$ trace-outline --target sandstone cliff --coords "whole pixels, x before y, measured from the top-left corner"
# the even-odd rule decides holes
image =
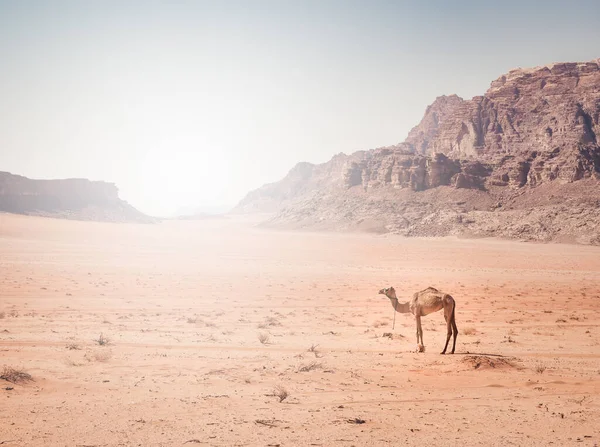
[[[585,63],[562,63],[531,69],[516,69],[495,80],[484,95],[465,100],[455,95],[441,97],[428,107],[422,120],[409,134],[406,140],[398,145],[345,155],[341,153],[323,165],[299,164],[282,180],[252,192],[237,206],[236,211],[277,211],[270,224],[312,228],[347,229],[359,228],[375,231],[389,231],[410,235],[446,235],[497,236],[536,240],[557,240],[600,243],[600,145],[600,59]]]
[[[0,172],[0,212],[8,212],[13,213],[85,220],[90,220],[124,222],[152,222],[151,218],[143,214],[130,205],[119,198],[117,188],[114,184],[83,179],[45,180],[33,180],[25,177],[4,172]]]

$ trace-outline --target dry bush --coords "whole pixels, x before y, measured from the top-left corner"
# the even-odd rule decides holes
[[[68,366],[77,367],[83,366],[84,364],[85,363],[78,362],[68,357],[64,359],[64,363]]]
[[[301,366],[298,368],[298,372],[308,372],[314,370],[323,368],[323,364],[319,362],[313,361]]]
[[[192,324],[196,324],[198,320],[198,317],[196,316],[192,317],[188,317],[187,319],[187,323]]]
[[[33,377],[22,369],[18,369],[11,367],[5,366],[0,374],[0,379],[13,383],[24,383],[28,382],[33,381]]]
[[[18,317],[19,315],[18,311],[14,310],[12,310],[11,312],[10,310],[9,316],[13,317],[14,318]]]
[[[475,328],[471,327],[468,327],[464,328],[463,331],[462,331],[464,335],[475,335],[477,332]]]
[[[507,336],[504,336],[505,340],[501,342],[504,343],[516,343],[516,339],[515,341],[509,334],[508,338]]]
[[[270,342],[270,336],[268,333],[260,332],[262,333],[258,333],[258,340],[263,344],[269,344]]]
[[[102,332],[99,337],[99,338],[94,340],[98,345],[103,346],[107,345],[110,343],[110,339],[107,337],[103,336]]]
[[[66,345],[66,348],[69,350],[81,350],[81,348],[78,344],[71,342]]]
[[[538,374],[542,374],[546,369],[546,366],[542,364],[538,364],[535,369],[535,370]]]
[[[518,369],[519,367],[516,363],[516,358],[499,357],[482,355],[470,355],[463,357],[462,362],[468,365],[474,369],[511,369],[513,368]]]
[[[270,326],[281,326],[281,324],[278,319],[268,316],[265,320],[267,325]]]
[[[313,353],[314,354],[316,358],[318,358],[323,357],[317,349],[318,345],[312,344],[310,348],[306,351]]]
[[[352,419],[347,419],[347,422],[353,424],[362,424],[366,423],[366,421],[360,418],[350,418]]]
[[[279,402],[283,402],[289,395],[288,391],[282,386],[278,385],[274,388],[273,392],[273,396],[274,396],[279,398]]]
[[[100,362],[107,362],[111,357],[112,359],[112,351],[108,350],[103,350],[101,351],[97,351],[89,352],[85,354],[85,359],[89,362],[95,361]]]
[[[281,324],[277,318],[268,316],[270,317],[266,317],[264,322],[259,324],[258,327],[260,329],[267,329],[268,327],[281,326]]]
[[[256,425],[257,424],[264,425],[270,427],[277,427],[279,421],[275,420],[276,419],[270,420],[264,420],[259,419],[255,420]]]

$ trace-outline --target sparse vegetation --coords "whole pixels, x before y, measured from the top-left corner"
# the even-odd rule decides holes
[[[258,419],[254,421],[256,422],[255,423],[262,425],[264,425],[270,427],[277,427],[277,420],[273,419],[274,420],[264,420]]]
[[[265,322],[259,324],[258,327],[260,329],[265,329],[269,327],[280,326],[281,326],[281,324],[277,318],[269,316],[265,318]]]
[[[78,344],[71,342],[66,345],[66,348],[69,350],[80,350],[81,348]]]
[[[539,374],[543,374],[546,369],[546,366],[542,364],[538,364],[535,369],[535,371]]]
[[[318,348],[317,350],[318,345],[312,344],[310,348],[306,351],[313,353],[314,354],[316,358],[318,358],[322,357],[322,356],[318,350]]]
[[[502,342],[505,343],[516,343],[516,339],[515,341],[509,334],[508,338],[507,336],[503,337],[506,339]]]
[[[0,374],[0,379],[13,383],[24,383],[28,382],[33,381],[33,377],[22,369],[18,369],[11,367],[5,366]]]
[[[308,372],[316,369],[320,369],[323,367],[322,363],[314,361],[313,361],[301,366],[298,368],[298,372]]]
[[[99,337],[99,338],[94,340],[98,345],[103,346],[107,345],[110,343],[110,339],[107,337],[106,337],[101,333]]]
[[[274,388],[273,392],[273,396],[277,397],[279,400],[279,402],[283,402],[285,399],[289,397],[289,393],[288,392],[283,386],[279,385],[278,385]]]
[[[103,350],[101,351],[97,351],[89,352],[85,354],[85,359],[89,362],[93,361],[102,362],[107,362],[111,357],[112,359],[112,351],[108,350]]]
[[[475,335],[477,332],[475,328],[471,327],[467,327],[463,329],[463,334],[466,335]]]
[[[196,324],[198,319],[197,316],[193,316],[195,317],[188,317],[187,319],[187,323],[192,324]]]
[[[270,336],[268,333],[260,332],[258,335],[258,340],[263,344],[269,344],[270,342]]]
[[[353,424],[364,424],[366,421],[362,419],[358,418],[350,418],[352,419],[348,419],[347,422]]]
[[[65,358],[64,362],[67,366],[78,367],[85,365],[83,364],[85,363],[78,362],[70,358]]]

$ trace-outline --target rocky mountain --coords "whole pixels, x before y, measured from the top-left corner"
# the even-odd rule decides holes
[[[462,235],[467,236],[495,236],[531,240],[600,243],[600,60],[582,63],[559,63],[531,69],[515,69],[493,81],[485,95],[466,100],[455,95],[439,97],[427,109],[421,122],[412,129],[404,142],[393,146],[358,152],[350,155],[339,154],[320,166],[301,162],[281,181],[264,186],[248,194],[236,208],[236,212],[275,211],[275,216],[266,224],[298,228],[364,230],[420,236]]]
[[[153,220],[119,198],[117,187],[111,183],[81,179],[47,180],[35,180],[5,172],[0,172],[0,212],[85,220],[124,222],[152,222]]]

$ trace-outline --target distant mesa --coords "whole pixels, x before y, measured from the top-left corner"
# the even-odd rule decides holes
[[[300,163],[278,182],[266,185],[249,193],[234,210],[241,213],[274,212],[275,216],[264,225],[294,228],[386,232],[415,236],[455,236],[472,237],[492,236],[535,241],[555,241],[600,244],[600,60],[581,63],[557,63],[541,67],[513,70],[493,81],[484,95],[465,100],[455,95],[438,97],[426,110],[422,121],[411,130],[404,142],[391,146],[335,156],[328,162],[317,165]]]
[[[150,223],[156,220],[144,214],[119,198],[117,187],[113,184],[100,181],[92,181],[85,179],[35,180],[5,172],[0,172],[0,212],[81,220],[120,222],[133,222]]]

